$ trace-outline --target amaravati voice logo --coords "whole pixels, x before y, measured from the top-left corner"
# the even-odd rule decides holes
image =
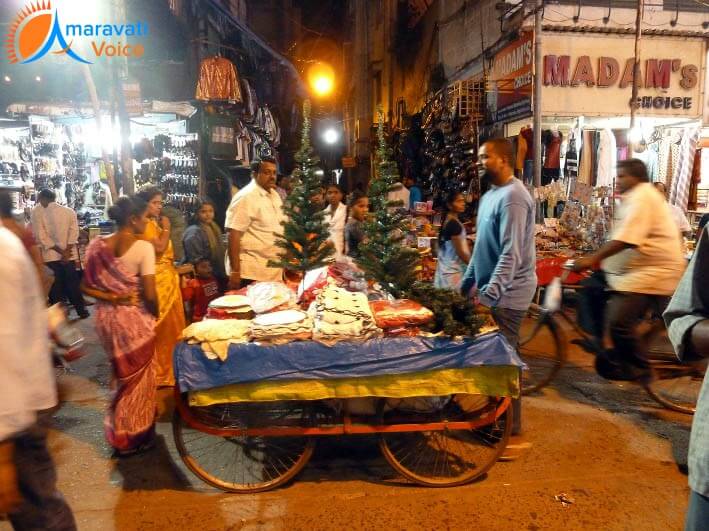
[[[19,11],[9,30],[6,41],[7,54],[10,63],[29,64],[41,58],[51,51],[52,54],[64,54],[81,63],[93,64],[78,55],[71,47],[73,41],[68,43],[61,29],[57,10],[52,11],[51,0],[37,0],[36,2],[28,4],[25,8]],[[52,51],[55,46],[59,49]]]

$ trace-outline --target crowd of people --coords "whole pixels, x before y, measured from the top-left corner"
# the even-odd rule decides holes
[[[95,327],[113,368],[115,391],[105,419],[105,436],[119,458],[147,450],[154,443],[157,387],[173,385],[172,352],[187,322],[203,319],[209,302],[227,289],[239,289],[257,281],[282,281],[284,272],[268,263],[279,258],[276,241],[282,230],[283,203],[293,183],[277,174],[276,160],[265,158],[252,164],[252,182],[235,194],[226,214],[225,235],[214,221],[215,207],[209,200],[199,204],[182,239],[185,263],[193,266],[193,278],[181,281],[175,263],[170,220],[162,213],[162,191],[151,187],[119,200],[108,210],[116,231],[90,241],[81,266],[76,213],[57,204],[53,192],[42,189],[31,218],[32,232],[13,220],[11,203],[0,195],[0,242],[6,257],[0,264],[0,304],[12,309],[0,323],[0,338],[6,347],[6,370],[0,371],[0,513],[8,511],[17,527],[50,528],[49,518],[71,530],[74,518],[58,493],[39,413],[57,404],[47,340],[46,303],[69,302],[82,320],[89,315],[84,294],[94,300]],[[618,162],[618,180],[622,201],[610,241],[593,254],[575,260],[575,270],[596,270],[589,278],[580,309],[585,326],[597,338],[593,345],[583,345],[595,353],[599,375],[616,380],[638,380],[648,376],[649,364],[634,328],[648,310],[664,312],[678,355],[684,359],[709,356],[709,294],[700,279],[709,264],[709,236],[704,230],[689,268],[681,252],[680,235],[689,232],[658,189],[650,183],[645,165],[637,159]],[[466,210],[465,196],[457,191],[447,197],[439,235],[438,264],[434,282],[437,287],[453,289],[489,308],[501,332],[513,346],[518,345],[521,325],[536,292],[535,203],[525,185],[514,175],[515,153],[507,140],[490,140],[479,149],[479,162],[491,186],[478,203],[475,243],[471,251],[460,215]],[[312,201],[322,203],[336,258],[357,256],[369,207],[367,195],[355,190],[345,204],[343,189],[331,183]],[[709,520],[709,393],[705,382],[693,427],[689,466],[692,492],[687,529],[698,529]],[[521,437],[521,401],[515,400],[513,437],[505,455],[510,459],[529,446]],[[391,192],[409,208],[422,197],[411,183],[405,183]],[[607,332],[613,348],[602,348]]]

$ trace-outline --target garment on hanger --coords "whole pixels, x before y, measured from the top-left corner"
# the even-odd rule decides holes
[[[600,136],[598,150],[598,165],[596,182],[596,186],[601,186],[612,187],[616,177],[617,151],[615,136],[611,129],[607,128],[600,131]]]
[[[548,130],[543,132],[542,137],[542,142],[545,148],[544,155],[545,155],[543,168],[547,169],[560,169],[560,154],[563,135],[558,131],[552,131]]]
[[[566,177],[570,179],[576,179],[578,175],[578,154],[575,134],[572,130],[570,134],[569,140],[567,144],[567,150],[565,156],[565,165],[564,172]]]
[[[582,146],[580,156],[577,182],[591,186],[591,176],[594,154],[592,135],[592,131],[588,130],[583,130],[582,135]]]
[[[525,139],[526,147],[525,155],[524,160],[534,160],[534,140],[533,129],[530,127],[524,127],[520,132],[520,136]]]
[[[701,180],[701,174],[700,170],[701,166],[701,153],[702,149],[696,149],[694,159],[692,174],[690,180],[690,184],[688,202],[688,210],[697,210],[698,190]]]
[[[688,203],[691,180],[699,136],[700,128],[686,128],[679,148],[679,154],[677,164],[673,178],[673,182],[670,197],[670,203],[678,206],[686,212],[688,207]]]
[[[255,92],[253,88],[247,80],[243,79],[242,81],[244,90],[243,91],[244,110],[248,116],[252,116],[255,114],[257,106],[257,97]]]
[[[196,91],[196,99],[201,100],[226,100],[242,102],[242,95],[237,72],[233,64],[228,59],[218,56],[204,58],[200,66],[200,73]]]
[[[521,172],[524,167],[524,161],[526,157],[527,145],[526,141],[520,133],[517,137],[517,152],[515,168]]]
[[[658,156],[657,151],[650,149],[648,145],[644,151],[639,152],[633,151],[633,157],[640,160],[644,162],[647,168],[651,183],[657,181],[658,171]]]
[[[661,182],[667,186],[668,174],[668,169],[670,165],[671,150],[670,146],[671,142],[669,137],[665,134],[659,142],[658,155],[657,181]]]

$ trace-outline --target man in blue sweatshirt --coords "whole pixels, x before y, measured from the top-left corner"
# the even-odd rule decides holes
[[[534,201],[522,182],[513,176],[514,153],[511,143],[503,139],[495,139],[487,142],[479,149],[479,162],[484,168],[491,187],[481,198],[477,218],[477,235],[472,257],[462,281],[462,293],[478,299],[479,303],[489,308],[501,332],[515,348],[518,344],[521,324],[534,296],[536,289],[535,214]],[[519,436],[521,429],[521,402],[517,400],[513,401],[514,418],[512,436]],[[515,438],[507,448],[506,456],[511,459],[517,456],[515,451],[530,446]]]

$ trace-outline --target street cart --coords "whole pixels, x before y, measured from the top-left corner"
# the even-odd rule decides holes
[[[462,339],[411,337],[389,337],[327,346],[310,340],[269,347],[255,343],[231,344],[225,360],[207,358],[199,345],[179,343],[174,354],[176,408],[172,425],[177,449],[186,466],[206,483],[226,491],[246,493],[270,490],[291,480],[307,464],[319,437],[360,434],[379,435],[379,445],[386,459],[401,475],[418,484],[438,487],[463,485],[481,477],[490,469],[506,446],[512,424],[511,398],[519,395],[519,373],[523,364],[503,336],[494,331],[474,338]]]

